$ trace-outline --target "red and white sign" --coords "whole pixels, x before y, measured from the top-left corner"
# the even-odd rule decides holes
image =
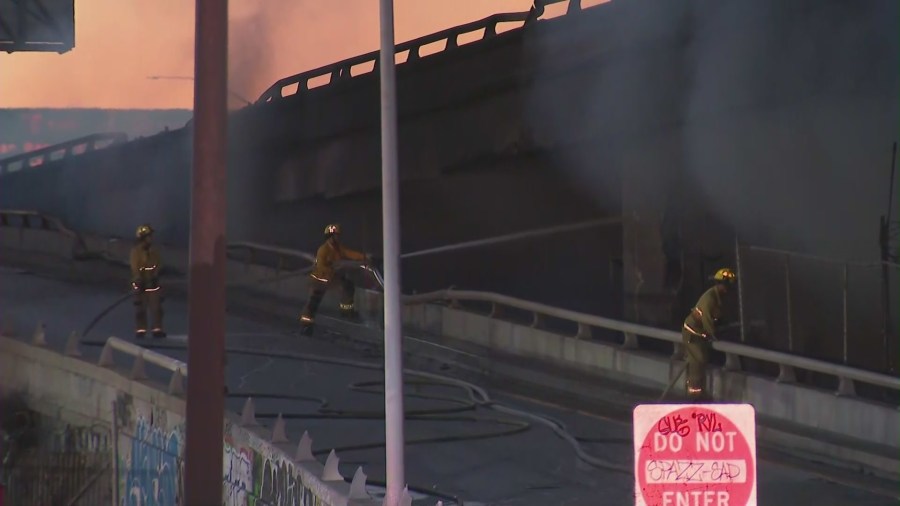
[[[653,404],[636,406],[633,416],[635,461],[635,505],[641,506],[757,506],[756,480],[755,411],[749,404],[699,404],[695,405]]]

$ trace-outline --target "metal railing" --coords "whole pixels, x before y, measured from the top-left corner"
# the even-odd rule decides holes
[[[804,355],[878,371],[892,371],[895,367],[893,356],[899,351],[893,346],[896,336],[896,322],[898,318],[897,289],[900,273],[900,265],[887,262],[853,262],[737,243],[736,251],[739,285],[738,292],[743,321],[760,320],[767,323],[764,327],[751,330],[742,325],[741,342]]]
[[[120,132],[112,133],[98,133],[49,146],[41,149],[5,158],[0,160],[0,175],[21,170],[26,168],[33,167],[79,155],[96,150],[103,149],[116,144],[127,142],[127,135]]]
[[[73,452],[35,454],[16,466],[10,475],[5,504],[12,506],[23,506],[43,504],[51,504],[63,506],[93,506],[111,503],[112,497],[110,451],[93,453]]]
[[[65,226],[59,218],[36,211],[30,210],[0,210],[0,227],[9,227],[14,228],[53,231],[57,232],[72,240],[73,249],[72,253],[74,258],[85,253],[87,249],[84,241],[81,235]]]
[[[60,219],[37,211],[29,210],[0,210],[0,226],[5,227],[13,227],[39,229],[56,231],[73,238],[79,238],[78,234],[65,226]]]
[[[459,301],[476,301],[492,303],[491,317],[499,315],[503,306],[509,307],[532,313],[532,326],[537,327],[545,316],[576,323],[579,329],[573,338],[579,339],[590,338],[592,327],[621,332],[624,337],[622,348],[634,349],[639,347],[637,336],[647,337],[680,345],[682,338],[678,332],[586,314],[494,293],[473,291],[444,290],[417,295],[404,296],[404,304],[419,304],[440,301],[449,301],[457,305]],[[778,382],[792,382],[796,380],[795,370],[805,370],[833,376],[838,379],[837,393],[841,395],[855,395],[855,382],[864,383],[900,391],[900,378],[777,351],[758,348],[738,343],[715,341],[712,348],[725,354],[725,370],[736,371],[741,369],[740,358],[754,359],[775,364],[779,367]]]
[[[261,94],[256,104],[275,101],[310,90],[310,81],[328,75],[329,80],[319,86],[326,86],[356,76],[377,71],[380,51],[373,51],[364,54],[280,79]],[[411,63],[425,56],[420,54],[421,48],[430,44],[446,41],[444,49],[428,56],[445,52],[460,46],[459,37],[484,29],[481,39],[470,41],[475,42],[489,39],[497,35],[497,25],[501,23],[525,22],[533,17],[530,12],[496,14],[483,19],[447,29],[396,45],[395,56],[409,50],[407,60],[401,63]],[[355,67],[372,63],[374,67],[353,73]],[[577,6],[581,3],[573,0],[572,5]],[[293,86],[297,89],[290,90]]]

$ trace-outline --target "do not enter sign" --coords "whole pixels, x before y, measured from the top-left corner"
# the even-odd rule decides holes
[[[635,493],[636,506],[756,506],[756,475],[755,412],[751,405],[704,404],[692,405],[657,404],[637,406],[634,411]]]

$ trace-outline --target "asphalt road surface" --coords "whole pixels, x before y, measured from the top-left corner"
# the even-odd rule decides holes
[[[631,473],[593,467],[578,459],[572,445],[539,422],[472,404],[468,390],[407,376],[405,409],[417,412],[406,421],[406,474],[411,488],[461,499],[467,504],[528,505],[633,505],[633,477]],[[361,465],[372,483],[384,480],[382,372],[376,369],[381,359],[362,350],[335,345],[322,328],[313,339],[296,337],[283,324],[260,322],[229,315],[227,323],[229,349],[253,349],[261,355],[229,354],[226,378],[231,394],[226,407],[239,412],[247,394],[256,396],[256,411],[261,424],[270,425],[279,412],[287,418],[287,435],[295,444],[304,430],[310,432],[317,457],[323,462],[331,448],[337,449],[342,474],[349,478]],[[46,336],[51,345],[60,350],[70,332],[83,330],[89,321],[123,293],[106,287],[80,285],[5,268],[0,271],[0,326],[29,336],[39,320],[46,324]],[[818,474],[762,460],[758,464],[758,492],[760,505],[874,506],[898,504],[896,499],[828,480]],[[633,463],[630,425],[553,406],[528,399],[490,392],[491,397],[501,404],[553,419],[579,440],[584,451],[620,468],[630,469]],[[171,337],[158,343],[170,348],[160,350],[183,361],[186,356],[187,301],[174,296],[165,301],[166,325]],[[127,300],[101,320],[84,340],[101,341],[112,335],[133,341],[132,305]],[[353,365],[290,357],[291,354],[354,361]],[[435,504],[435,497],[418,499],[414,504]],[[99,347],[82,349],[87,356],[97,356]]]

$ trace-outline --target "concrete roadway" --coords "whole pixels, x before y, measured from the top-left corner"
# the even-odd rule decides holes
[[[415,487],[457,497],[469,504],[526,505],[633,505],[633,475],[594,469],[576,458],[572,448],[547,428],[533,423],[527,431],[511,435],[473,439],[464,438],[517,428],[524,420],[482,408],[406,421],[406,441],[446,437],[452,441],[411,444],[406,449],[407,481]],[[338,448],[342,474],[350,478],[360,464],[372,482],[384,479],[383,424],[383,396],[350,389],[352,383],[381,381],[381,371],[332,364],[291,360],[282,355],[287,352],[312,354],[378,363],[380,358],[329,342],[329,335],[321,330],[313,340],[290,336],[283,324],[254,321],[230,315],[227,322],[229,347],[247,347],[274,352],[272,357],[229,355],[226,383],[235,395],[227,401],[228,408],[239,412],[245,394],[271,394],[304,396],[327,399],[330,417],[302,418],[317,412],[317,402],[260,398],[255,402],[262,424],[273,422],[262,415],[284,413],[288,418],[287,432],[294,445],[305,429],[313,439],[313,448],[322,462],[331,448]],[[60,350],[71,330],[80,330],[122,293],[108,287],[79,285],[4,268],[0,272],[0,326],[12,328],[29,337],[38,321],[45,322],[49,344]],[[830,481],[810,472],[762,460],[758,465],[759,504],[794,506],[798,504],[875,506],[898,504],[894,498]],[[561,420],[582,442],[586,451],[629,468],[633,465],[630,425],[550,406],[532,400],[491,392],[492,398],[508,405]],[[406,391],[406,410],[462,407],[466,392],[445,386],[409,385]],[[101,341],[111,335],[132,339],[132,307],[129,300],[113,310],[85,339]],[[167,345],[183,347],[187,318],[186,301],[175,295],[166,301]],[[165,353],[184,360],[184,349],[167,349]],[[97,356],[99,347],[82,349],[88,356]],[[434,504],[436,499],[419,499],[414,504]],[[452,397],[457,400],[434,400],[428,396]],[[352,449],[345,447],[375,445],[375,447]]]

